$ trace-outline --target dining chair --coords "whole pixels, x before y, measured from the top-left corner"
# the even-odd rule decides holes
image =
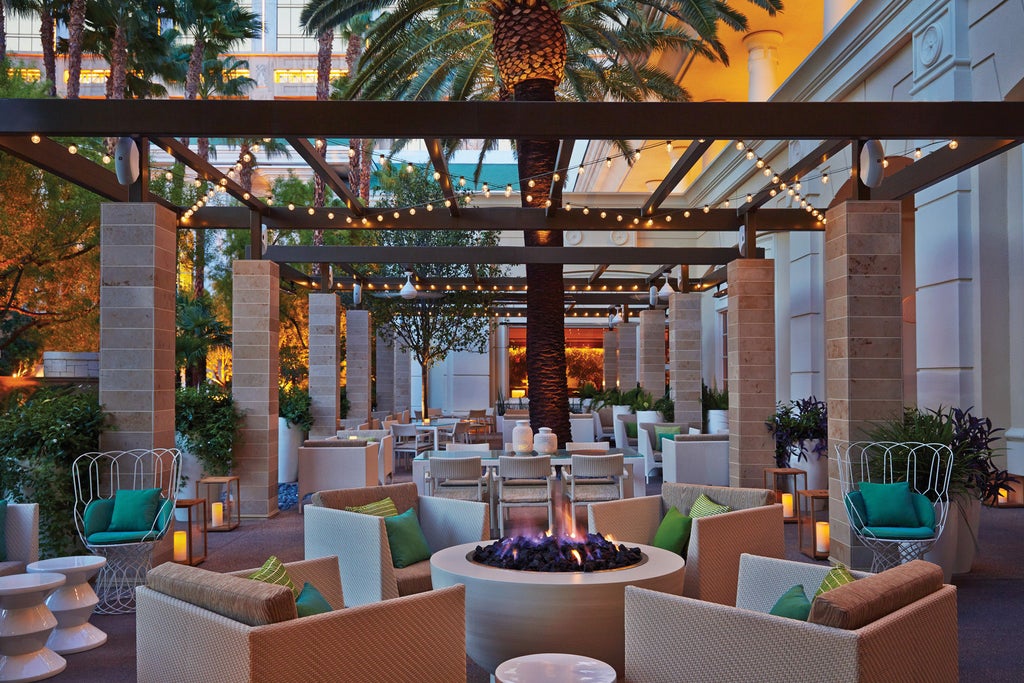
[[[498,470],[495,476],[498,505],[499,535],[504,536],[505,519],[509,508],[518,507],[546,507],[548,516],[548,529],[554,529],[554,503],[553,496],[556,473],[551,464],[551,456],[499,456]]]
[[[433,457],[429,459],[425,475],[425,482],[430,496],[485,502],[489,502],[489,473],[482,473],[482,465],[481,456],[447,457]]]
[[[411,460],[416,457],[419,453],[432,447],[432,435],[428,433],[419,431],[415,424],[392,424],[391,433],[394,439],[393,450],[397,462],[396,466],[402,462],[404,457],[408,459],[411,467]]]
[[[611,444],[605,441],[587,442],[578,442],[572,441],[566,443],[566,450],[570,453],[585,451],[597,451],[606,452],[610,450]]]
[[[624,467],[623,454],[595,455],[577,454],[572,454],[570,467],[562,467],[563,477],[563,486],[566,490],[566,497],[570,504],[572,529],[576,530],[576,508],[593,502],[619,500],[625,498],[625,481],[629,476],[629,472]]]

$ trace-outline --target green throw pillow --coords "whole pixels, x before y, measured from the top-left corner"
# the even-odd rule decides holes
[[[7,505],[8,504],[6,500],[0,500],[0,561],[7,561],[6,540],[6,527]]]
[[[919,523],[907,481],[885,484],[866,482],[860,482],[859,489],[862,495],[867,516],[867,526],[902,527],[918,527]]]
[[[151,488],[149,489],[122,489],[115,492],[113,509],[110,524],[106,530],[113,532],[147,531],[152,529],[160,503],[161,488]]]
[[[795,585],[789,589],[778,599],[769,612],[772,615],[794,619],[802,621],[807,621],[811,607],[811,603],[805,593],[803,585]]]
[[[717,503],[711,499],[705,494],[701,494],[692,506],[689,514],[693,519],[720,514],[731,511],[731,507]]]
[[[659,526],[655,534],[652,545],[675,553],[685,557],[692,526],[692,518],[681,513],[674,505],[668,511]]]
[[[290,589],[297,599],[299,595],[299,591],[292,581],[285,567],[276,556],[270,556],[260,569],[259,569],[247,578],[273,584],[281,585]]]
[[[404,568],[430,558],[429,546],[418,521],[414,507],[409,509],[405,512],[399,515],[384,518],[393,564],[395,568]]]
[[[360,506],[346,507],[345,510],[358,513],[384,517],[394,516],[398,514],[397,509],[393,501],[389,496],[379,501]]]
[[[843,564],[838,564],[829,571],[824,578],[815,593],[815,597],[824,592],[834,589],[851,582],[855,581],[855,578]]]
[[[298,616],[302,617],[334,611],[330,604],[316,588],[310,582],[305,582],[302,590],[296,600],[296,605]]]
[[[661,450],[661,441],[663,437],[669,436],[669,437],[680,434],[683,431],[681,427],[676,426],[674,427],[654,427],[655,445],[656,450]]]
[[[626,421],[625,426],[626,434],[627,438],[638,438],[638,423]]]

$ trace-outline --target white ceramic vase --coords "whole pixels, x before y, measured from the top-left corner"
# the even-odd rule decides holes
[[[541,427],[533,439],[534,445],[534,449],[540,455],[553,455],[557,450],[557,437],[549,427]]]
[[[528,420],[518,420],[512,431],[512,443],[513,451],[518,455],[529,455],[533,453],[534,436]]]
[[[820,459],[814,449],[820,440],[814,439],[802,441],[803,458],[799,460],[796,452],[797,446],[792,447],[789,464],[791,467],[807,471],[807,484],[809,489],[828,490],[828,462],[827,451]]]
[[[298,427],[289,424],[287,418],[279,417],[278,428],[278,482],[288,483],[297,481],[298,463],[298,449],[302,444],[306,433]]]

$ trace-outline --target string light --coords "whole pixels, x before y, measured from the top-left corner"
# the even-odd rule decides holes
[[[590,211],[589,208],[585,206],[582,211],[583,214],[588,216]]]
[[[101,159],[102,163],[105,165],[109,165],[109,164],[112,160],[110,156],[108,154],[104,154]]]
[[[415,169],[412,163],[410,162],[411,163],[407,163],[406,168],[407,173],[413,173]]]
[[[920,147],[917,147],[914,152],[914,156],[917,160],[921,158],[923,153]]]
[[[738,140],[735,144],[735,147],[737,151],[741,151],[745,148],[745,144],[742,140]]]
[[[667,140],[665,144],[667,153],[671,153],[673,150],[673,144],[671,140]]]
[[[458,183],[460,187],[464,187],[466,184],[466,180],[464,176],[460,176],[458,182]]]
[[[610,157],[606,157],[605,163],[606,167],[610,168],[612,165],[612,161]]]
[[[536,184],[534,179],[530,179],[528,182],[528,187],[532,188],[535,187],[535,183]]]
[[[954,139],[949,141],[948,145],[949,149],[954,150],[958,148],[959,144],[957,140]]]
[[[309,207],[308,210],[307,209],[309,215],[311,216],[315,214],[315,210],[313,207]]]
[[[512,186],[511,184],[507,184],[504,192],[505,196],[506,197],[510,197],[512,193]]]
[[[684,214],[684,218],[689,218],[690,216],[690,212],[689,210],[685,210],[683,216]]]
[[[755,163],[756,167],[760,169],[765,167],[765,162],[762,158],[758,157]]]
[[[435,170],[433,174],[433,177],[435,181],[439,181],[441,177],[441,173]]]
[[[829,174],[825,172],[822,176],[821,181],[824,184],[828,184],[829,180]]]
[[[34,144],[39,144],[41,141],[41,136],[37,134],[33,134],[30,138],[31,142]]]
[[[78,146],[73,143],[67,147],[69,153],[73,155],[78,153]]]
[[[710,208],[708,204],[705,204],[703,208],[703,212],[706,214],[708,214],[710,210]]]
[[[753,199],[753,195],[750,193],[749,192],[746,196],[746,201],[747,203],[751,203]]]

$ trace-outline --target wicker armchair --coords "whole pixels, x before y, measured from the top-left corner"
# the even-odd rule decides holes
[[[879,683],[893,681],[957,682],[958,678],[958,640],[956,588],[942,583],[940,569],[923,562],[894,569],[895,575],[870,577],[875,589],[855,582],[828,593],[845,593],[841,603],[857,607],[846,615],[864,616],[864,624],[824,625],[813,613],[809,622],[767,614],[776,601],[789,588],[800,583],[812,595],[830,566],[745,555],[741,556],[736,606],[723,605],[627,586],[625,596],[626,683],[674,683],[680,680],[722,683],[756,681]],[[916,595],[907,590],[907,574],[931,573],[932,584]],[[898,587],[901,598],[877,597],[876,586],[885,582]],[[887,605],[877,610],[866,607],[868,602]]]
[[[687,549],[684,595],[702,600],[724,604],[734,604],[740,554],[749,553],[772,557],[784,557],[784,539],[782,506],[774,503],[774,491],[764,489],[705,486],[665,483],[660,496],[649,496],[609,502],[594,503],[589,506],[589,530],[593,533],[611,534],[617,541],[651,544],[664,514],[673,506],[687,515],[695,500],[703,493],[715,501],[733,508],[727,513],[694,519]]]
[[[392,681],[445,683],[466,680],[464,587],[459,586],[371,605],[342,609],[343,595],[335,557],[285,564],[290,577],[300,586],[310,581],[337,611],[298,618],[294,616],[294,600],[286,587],[267,584],[247,586],[234,578],[197,568],[167,563],[151,571],[150,586],[139,587],[136,626],[137,676],[139,683],[212,680],[236,683],[267,680],[282,683],[317,681]],[[268,604],[277,601],[290,602],[291,615],[254,621],[243,610],[266,616]],[[244,577],[254,570],[234,573]]]
[[[390,599],[432,589],[429,559],[403,568],[394,568],[384,518],[347,511],[346,507],[363,505],[389,497],[393,500],[399,513],[414,507],[431,552],[454,545],[488,539],[490,526],[487,503],[418,496],[416,483],[408,482],[385,486],[321,491],[313,495],[312,504],[305,506],[304,545],[306,559],[328,556],[337,556],[347,607]]]
[[[660,427],[661,430],[678,428],[680,433],[686,433],[688,429],[688,423],[646,422],[637,425],[638,431],[637,447],[638,451],[645,459],[645,477],[648,484],[651,473],[655,470],[662,470],[662,439],[658,437],[657,431]]]

